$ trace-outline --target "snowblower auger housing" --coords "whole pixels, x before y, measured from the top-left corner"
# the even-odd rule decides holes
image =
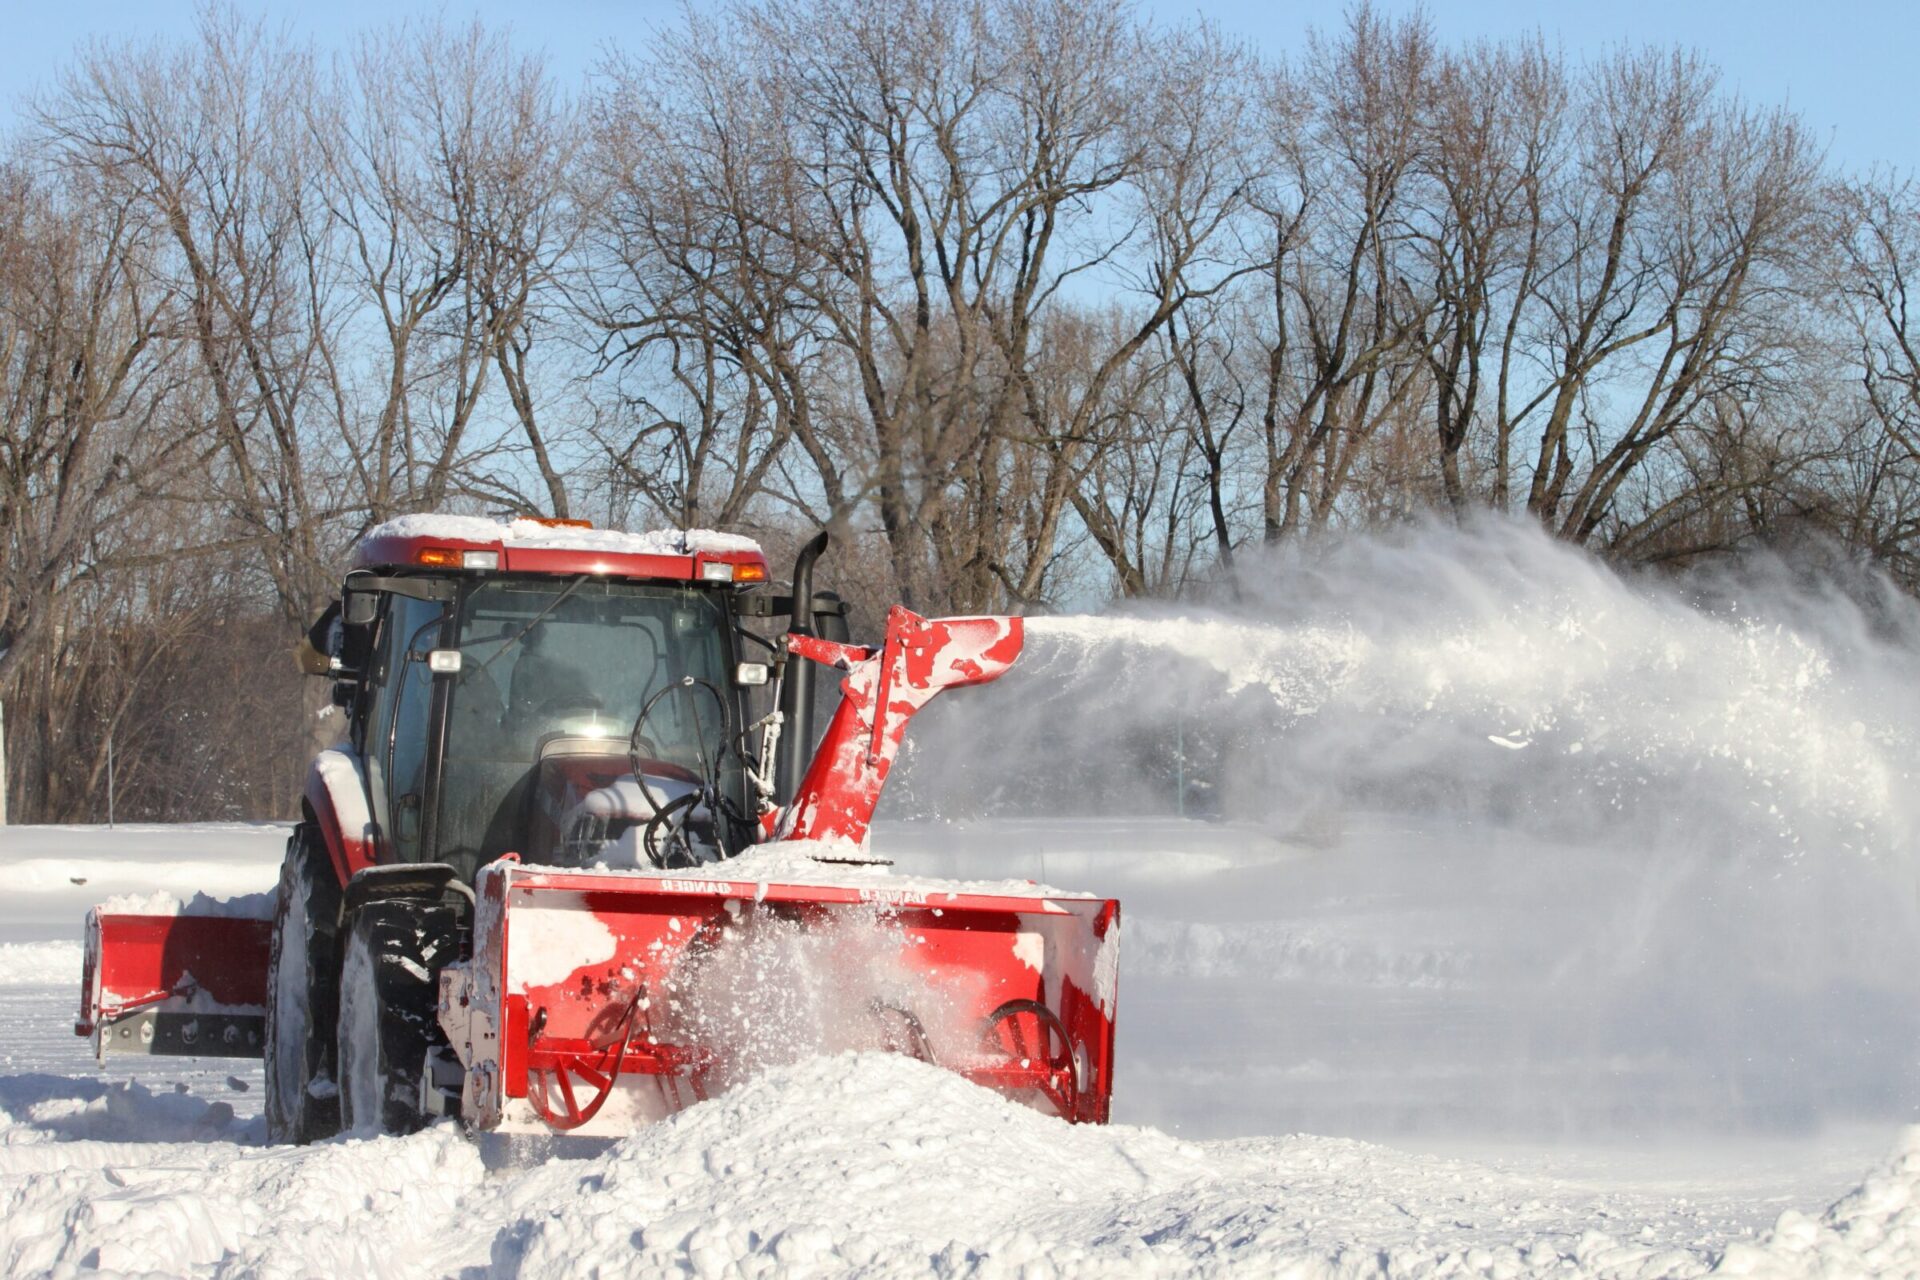
[[[814,884],[723,879],[726,863],[683,878],[525,868],[503,860],[481,872],[475,958],[441,973],[440,1016],[462,1070],[461,1114],[477,1127],[512,1132],[622,1133],[717,1093],[755,1067],[824,1052],[866,1049],[906,1052],[1074,1121],[1106,1122],[1111,1094],[1113,944],[1117,943],[1117,905],[1105,899],[972,892],[931,882],[832,882],[831,867],[813,867]]]
[[[269,1131],[302,1142],[344,1127],[404,1131],[446,1114],[484,1130],[616,1133],[699,1100],[764,1065],[819,1052],[866,1048],[910,1053],[1074,1122],[1105,1122],[1111,1095],[1119,904],[1018,882],[978,885],[889,876],[864,852],[869,823],[911,716],[942,690],[994,680],[1018,658],[1024,635],[1019,618],[926,619],[896,607],[877,646],[850,644],[844,607],[811,584],[824,533],[802,550],[787,594],[777,594],[757,546],[711,532],[628,534],[560,522],[433,516],[392,520],[363,539],[343,587],[329,671],[350,731],[314,761],[270,913],[200,900],[171,914],[104,907],[90,914],[79,1029],[101,1054],[120,1051],[264,1057]],[[814,749],[812,676],[817,666],[841,671],[838,705]],[[755,619],[787,618],[785,634],[757,633]]]

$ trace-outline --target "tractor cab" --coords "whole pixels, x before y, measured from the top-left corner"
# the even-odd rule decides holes
[[[554,522],[433,516],[393,520],[364,539],[343,588],[343,638],[335,665],[335,700],[349,712],[348,760],[358,770],[370,817],[369,863],[442,863],[469,881],[478,867],[507,853],[544,865],[688,866],[736,853],[754,840],[754,824],[775,799],[775,760],[751,739],[768,728],[771,647],[748,626],[751,618],[791,613],[791,599],[774,596],[760,549],[744,538],[706,533],[625,534]],[[844,613],[828,598],[820,617],[844,626]]]

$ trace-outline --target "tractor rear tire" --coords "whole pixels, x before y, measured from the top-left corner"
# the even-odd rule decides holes
[[[316,825],[302,822],[291,833],[283,865],[270,941],[264,1046],[265,1112],[271,1141],[304,1144],[332,1136],[339,1129],[339,1111],[334,1074],[338,981],[338,919],[341,891]]]
[[[423,1084],[430,1047],[446,1043],[438,1025],[438,971],[457,956],[457,917],[452,907],[407,899],[369,901],[355,912],[344,943],[337,1030],[342,1127],[355,1134],[408,1134],[424,1127],[434,1118],[425,1108]]]

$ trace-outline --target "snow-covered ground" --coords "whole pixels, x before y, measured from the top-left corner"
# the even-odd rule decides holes
[[[657,1126],[597,1150],[474,1142],[445,1127],[404,1139],[341,1139],[303,1150],[264,1145],[258,1064],[166,1059],[93,1065],[72,1030],[84,906],[117,893],[258,892],[274,882],[279,828],[0,830],[0,1266],[7,1274],[732,1275],[1852,1276],[1920,1273],[1920,919],[1914,856],[1920,822],[1920,613],[1756,575],[1671,589],[1630,584],[1533,535],[1498,529],[1412,535],[1277,569],[1274,589],[1233,615],[1036,622],[1022,664],[998,684],[939,702],[921,719],[874,843],[908,874],[1036,880],[1124,902],[1114,1126],[1072,1129],[918,1063],[884,1056],[833,1056],[784,1066]],[[1207,821],[1167,817],[1170,775]],[[1021,817],[1066,809],[1105,818]]]
[[[1512,871],[1496,850],[1478,866],[1413,884],[1391,824],[1332,855],[1236,826],[1165,821],[888,825],[875,838],[919,872],[1038,872],[1071,885],[1094,873],[1128,904],[1117,1121],[1109,1130],[1072,1129],[914,1062],[881,1056],[826,1058],[777,1070],[723,1098],[598,1152],[476,1145],[449,1128],[404,1139],[341,1140],[305,1150],[264,1146],[258,1063],[123,1058],[97,1069],[71,1031],[80,955],[73,940],[0,943],[0,1223],[0,1267],[8,1273],[318,1274],[1081,1275],[1699,1275],[1709,1270],[1844,1275],[1919,1267],[1920,1139],[1864,1115],[1796,1126],[1721,1109],[1676,1118],[1714,1077],[1714,1062],[1593,1062],[1577,1044],[1505,1061],[1520,1013],[1503,1007],[1501,951],[1539,947],[1566,919],[1532,921],[1539,902],[1519,893],[1511,911],[1476,890],[1441,896],[1437,882]],[[8,938],[72,929],[82,903],[67,875],[144,862],[150,888],[183,896],[214,865],[237,892],[268,883],[279,856],[279,829],[14,829],[0,833],[0,861],[35,860],[41,889],[8,895]],[[1589,1113],[1640,1097],[1609,1123]]]

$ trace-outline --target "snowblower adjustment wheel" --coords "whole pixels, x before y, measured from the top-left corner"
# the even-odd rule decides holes
[[[1066,1120],[1077,1119],[1079,1091],[1078,1072],[1071,1041],[1062,1020],[1042,1002],[1030,999],[1015,999],[998,1006],[987,1018],[983,1038],[989,1052],[1007,1056],[1023,1065],[1038,1064],[1044,1068],[1045,1078],[1036,1080],[1033,1086],[1045,1095]]]
[[[568,1132],[589,1123],[601,1110],[611,1093],[624,1065],[637,1016],[644,995],[635,995],[611,1040],[599,1048],[590,1064],[587,1055],[574,1055],[557,1063],[550,1069],[529,1068],[527,1100],[543,1123],[556,1132]],[[530,1051],[538,1042],[546,1020],[544,1008],[535,1014],[529,1025],[528,1046]],[[576,1083],[592,1090],[583,1103],[576,1089]]]

